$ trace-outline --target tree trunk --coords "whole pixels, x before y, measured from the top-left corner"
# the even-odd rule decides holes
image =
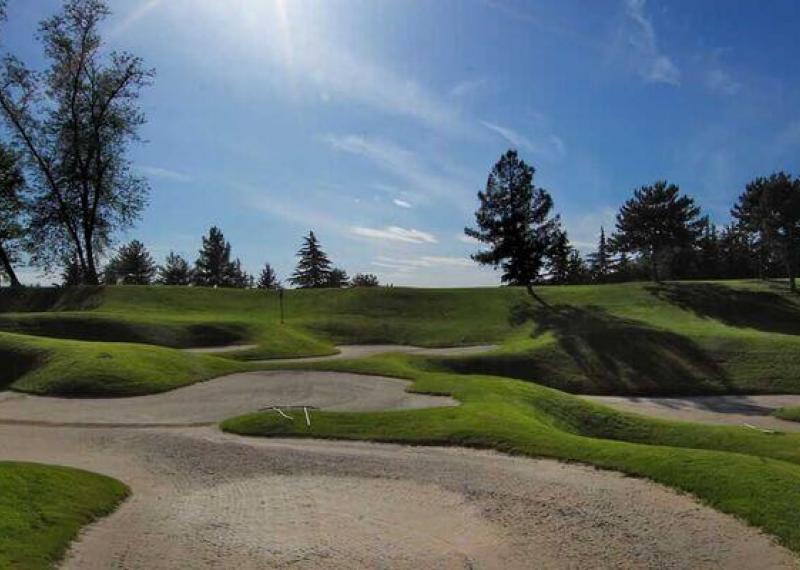
[[[90,285],[94,286],[99,284],[99,278],[95,262],[93,248],[90,236],[85,243],[85,268],[82,280],[85,285]]]
[[[526,288],[529,295],[533,297],[538,303],[545,307],[549,307],[549,306],[534,290],[532,284],[528,283],[527,285],[526,283]]]
[[[11,263],[11,261],[4,248],[0,244],[0,263],[9,279],[12,287],[21,287],[22,285],[18,279]]]

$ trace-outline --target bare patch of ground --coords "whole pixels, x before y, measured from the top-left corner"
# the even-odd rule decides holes
[[[333,411],[372,411],[458,405],[452,398],[409,393],[406,389],[410,382],[392,378],[333,372],[303,371],[259,371],[229,375],[159,394],[122,398],[73,399],[35,396],[12,392],[0,392],[0,423],[63,424],[148,425],[156,426],[213,423],[270,406],[308,405]]]
[[[212,428],[146,429],[95,429],[0,426],[0,458],[57,463],[109,474],[130,484],[134,495],[113,515],[86,529],[62,565],[67,569],[276,568],[641,568],[796,568],[794,556],[754,529],[656,484],[586,467],[471,450],[356,443],[237,438]]]
[[[800,395],[741,395],[737,396],[711,396],[670,398],[648,397],[592,396],[581,396],[587,399],[625,411],[667,419],[705,423],[742,426],[747,424],[758,428],[790,432],[800,432],[800,423],[782,420],[771,416],[772,412],[780,407],[800,405]]]
[[[386,345],[343,345],[337,346],[339,353],[332,355],[312,357],[263,360],[258,362],[279,363],[310,362],[332,360],[362,358],[379,354],[398,353],[437,356],[452,356],[474,354],[486,352],[496,349],[498,345],[480,345],[438,348],[428,348],[406,345],[384,344]]]

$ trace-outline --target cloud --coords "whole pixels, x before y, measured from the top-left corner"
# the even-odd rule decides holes
[[[175,171],[163,168],[150,166],[142,166],[137,169],[144,174],[151,177],[159,178],[181,182],[189,182],[193,179],[188,175]]]
[[[656,33],[651,20],[646,13],[646,0],[625,0],[625,8],[628,21],[627,34],[628,45],[634,49],[633,55],[635,64],[641,77],[649,82],[662,83],[677,86],[681,83],[681,72],[669,57],[660,50]]]
[[[480,121],[483,126],[499,135],[514,147],[518,149],[525,150],[549,160],[553,160],[564,157],[566,153],[566,146],[561,138],[553,134],[549,134],[541,137],[541,140],[533,141],[525,136],[510,128],[486,121]]]
[[[143,18],[161,4],[163,0],[148,0],[129,12],[122,20],[109,31],[109,37],[113,38],[123,33],[137,22]]]
[[[343,136],[335,135],[328,135],[321,138],[335,150],[364,157],[379,167],[405,180],[410,187],[418,194],[417,198],[425,198],[429,199],[434,196],[442,197],[463,204],[465,195],[463,190],[467,185],[435,172],[423,163],[415,153],[390,141],[352,134]]]
[[[719,93],[730,96],[738,93],[742,89],[742,84],[736,81],[725,71],[719,68],[715,68],[707,71],[705,78],[705,84],[710,91]]]
[[[372,261],[372,265],[401,272],[410,272],[422,268],[431,268],[452,267],[461,268],[474,266],[474,262],[468,258],[463,257],[443,256],[422,256],[410,258],[397,258],[382,256],[378,256]]]
[[[383,229],[355,226],[351,228],[351,232],[358,236],[374,239],[412,243],[420,244],[425,243],[437,243],[437,239],[432,234],[414,229],[407,229],[396,226],[389,226]]]
[[[461,234],[457,236],[457,238],[460,242],[465,243],[471,245],[480,245],[483,243],[478,240],[477,239],[472,237],[465,234]]]
[[[449,92],[450,96],[458,98],[470,95],[482,89],[489,81],[485,78],[480,78],[478,79],[465,80],[458,83],[451,88]]]
[[[404,200],[398,199],[394,198],[396,199],[393,199],[393,203],[397,206],[403,208],[408,209],[412,208],[412,205],[408,202]]]

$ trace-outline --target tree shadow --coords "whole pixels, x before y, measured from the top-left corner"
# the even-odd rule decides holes
[[[739,290],[725,286],[709,283],[656,284],[645,288],[654,296],[704,318],[711,318],[731,326],[756,329],[767,332],[795,335],[800,335],[800,304],[793,302],[784,294],[762,291]]]
[[[572,367],[571,375],[584,378],[575,391],[609,394],[668,395],[730,392],[733,388],[724,371],[706,352],[690,339],[671,332],[649,327],[640,322],[614,316],[598,306],[579,307],[560,305],[545,309],[526,302],[512,309],[511,319],[518,324],[528,321],[535,322],[534,338],[552,332],[563,353],[554,356],[551,364],[536,363],[537,374],[564,373],[564,355],[568,357],[567,368]]]

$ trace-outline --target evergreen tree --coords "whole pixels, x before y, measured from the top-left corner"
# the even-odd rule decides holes
[[[477,229],[465,228],[466,235],[475,239],[486,245],[487,249],[472,255],[472,259],[481,264],[502,268],[502,282],[512,285],[525,286],[530,294],[534,296],[533,285],[537,279],[559,228],[559,216],[550,217],[554,202],[548,192],[541,188],[535,187],[533,181],[535,169],[519,158],[516,150],[508,150],[494,166],[487,180],[485,191],[478,193],[479,207],[475,214]]]
[[[351,281],[351,287],[379,287],[379,281],[377,276],[373,274],[365,273],[357,273]]]
[[[202,238],[202,247],[195,263],[194,282],[197,286],[218,287],[228,287],[239,277],[235,275],[234,265],[231,259],[231,245],[226,240],[221,230],[215,226],[210,228],[208,235]]]
[[[183,286],[191,284],[192,280],[192,271],[187,260],[171,251],[165,260],[165,264],[159,268],[159,282],[164,285]]]
[[[589,259],[591,275],[594,280],[601,283],[607,281],[611,268],[611,262],[609,248],[605,234],[604,227],[601,226],[601,231],[596,252],[589,255]]]
[[[350,282],[349,277],[344,269],[338,268],[333,268],[329,273],[327,282],[326,286],[329,288],[341,288],[349,286]]]
[[[766,253],[772,253],[781,259],[785,268],[785,274],[789,279],[791,291],[796,292],[796,279],[800,257],[800,178],[795,178],[783,172],[778,172],[767,178],[759,178],[749,183],[731,213],[748,231],[758,234],[762,243],[766,245]]]
[[[698,242],[698,246],[696,254],[697,260],[697,265],[694,277],[716,279],[722,277],[720,248],[719,237],[716,226],[707,220],[703,232]]]
[[[137,240],[133,240],[128,244],[121,246],[115,256],[108,264],[105,269],[105,280],[107,284],[147,285],[151,283],[156,272],[156,266],[150,254],[146,249],[143,243]]]
[[[664,181],[659,181],[652,185],[642,187],[634,191],[634,197],[625,202],[617,216],[616,228],[617,232],[614,237],[615,246],[618,250],[630,253],[637,253],[649,260],[652,280],[657,281],[670,272],[672,256],[681,249],[694,246],[703,229],[705,218],[700,218],[700,210],[691,197],[679,195],[679,188]]]
[[[266,263],[259,276],[257,287],[260,289],[264,289],[275,290],[280,289],[280,282],[275,271],[269,263]]]
[[[73,255],[65,257],[63,261],[63,269],[61,275],[61,285],[64,287],[72,287],[81,285],[84,281],[82,273],[82,269],[77,257]]]
[[[320,243],[312,230],[307,237],[303,238],[303,244],[297,254],[299,260],[295,272],[289,281],[294,285],[300,288],[318,288],[327,286],[331,269],[330,270],[331,263],[327,256],[321,248]]]
[[[566,283],[571,284],[579,284],[586,283],[589,279],[589,271],[587,266],[577,249],[572,248],[568,258]]]
[[[549,266],[550,282],[556,284],[563,284],[568,282],[569,274],[570,256],[573,250],[569,242],[566,231],[559,231],[556,236],[548,252]]]
[[[16,154],[4,145],[0,145],[0,278],[5,276],[13,288],[22,286],[14,269],[24,232],[23,231],[22,215],[24,210],[24,205],[21,193],[26,184],[19,165],[19,160]]]
[[[243,289],[252,287],[254,280],[247,272],[242,269],[241,261],[237,257],[229,266],[227,274],[225,278],[224,287],[239,288]]]

